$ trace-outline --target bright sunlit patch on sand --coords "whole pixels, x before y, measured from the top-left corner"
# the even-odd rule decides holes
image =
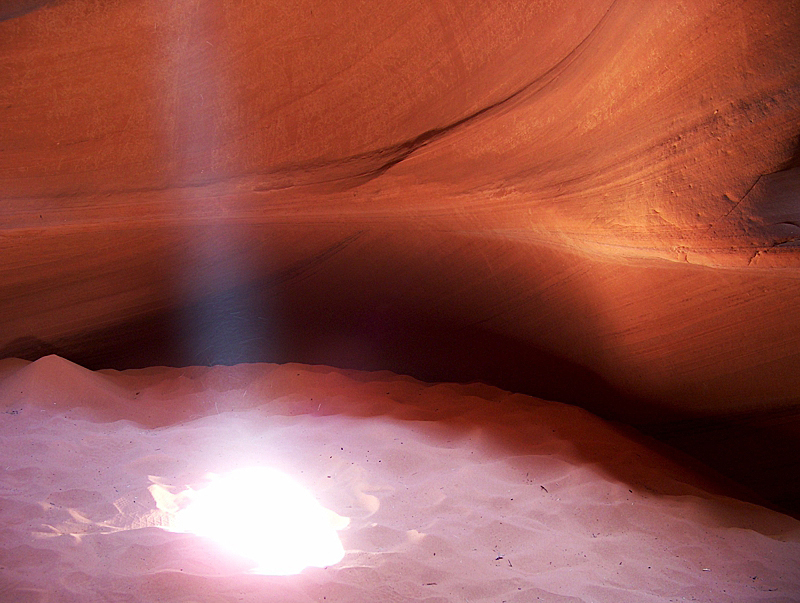
[[[324,567],[338,563],[344,557],[344,550],[336,531],[345,527],[350,521],[323,507],[309,492],[286,475],[274,469],[261,467],[235,470],[222,476],[213,476],[209,485],[199,490],[188,490],[176,496],[165,495],[165,491],[157,486],[150,488],[160,508],[172,515],[168,526],[171,531],[190,533],[211,539],[230,552],[253,560],[257,566],[250,573],[269,575],[286,575],[297,574],[307,567]]]

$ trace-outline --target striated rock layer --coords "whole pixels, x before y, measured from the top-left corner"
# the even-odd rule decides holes
[[[271,360],[313,362],[360,368],[388,368],[428,379],[484,380],[512,389],[581,404],[601,414],[635,422],[715,463],[772,499],[800,508],[798,485],[782,477],[796,473],[800,368],[800,138],[800,14],[794,1],[486,3],[460,1],[332,2],[14,0],[0,5],[0,356],[36,357],[54,351],[95,368]]]

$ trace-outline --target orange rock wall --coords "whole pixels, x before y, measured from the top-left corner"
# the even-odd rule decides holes
[[[50,350],[92,366],[261,360],[292,360],[408,372],[426,378],[475,378],[584,404],[599,412],[641,424],[791,409],[800,402],[800,14],[794,1],[600,2],[330,2],[17,0],[0,5],[0,342],[4,355],[34,356]]]

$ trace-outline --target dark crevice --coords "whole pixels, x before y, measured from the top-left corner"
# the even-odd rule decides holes
[[[60,3],[61,0],[4,0],[0,6],[0,22],[11,19],[21,17],[42,8]]]
[[[90,192],[96,194],[155,192],[172,189],[197,189],[238,180],[247,177],[269,180],[285,179],[289,182],[271,182],[250,187],[251,191],[266,192],[289,189],[299,186],[325,185],[352,181],[356,186],[378,177],[406,159],[421,148],[471,122],[501,109],[526,94],[542,91],[567,69],[569,65],[581,55],[608,19],[616,4],[614,0],[589,33],[568,53],[546,72],[505,97],[445,126],[428,130],[410,139],[397,144],[350,156],[336,159],[311,161],[303,164],[287,165],[270,171],[183,182],[175,182],[149,187],[139,187],[122,190],[105,189]],[[66,198],[84,196],[87,191],[63,191],[49,196],[53,198]],[[18,196],[13,199],[25,199]]]
[[[591,39],[595,36],[608,17],[618,0],[614,0],[604,14],[586,37],[577,44],[565,57],[543,74],[502,99],[478,110],[467,116],[443,127],[429,130],[412,139],[390,148],[381,150],[378,154],[390,154],[395,156],[374,169],[358,176],[370,179],[377,177],[401,162],[422,147],[464,125],[503,107],[516,99],[538,87],[538,91],[542,90],[558,76],[571,63],[584,51]]]
[[[796,138],[795,146],[794,150],[790,159],[783,163],[778,168],[774,173],[791,170],[800,167],[800,134]]]

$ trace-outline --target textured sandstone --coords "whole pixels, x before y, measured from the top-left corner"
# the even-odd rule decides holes
[[[512,3],[435,2],[283,2],[19,0],[0,6],[0,347],[4,356],[34,357],[51,350],[94,367],[278,360],[390,369],[432,379],[485,379],[507,387],[582,402],[596,411],[639,423],[790,411],[800,401],[800,168],[798,152],[800,129],[800,14],[793,1]]]

